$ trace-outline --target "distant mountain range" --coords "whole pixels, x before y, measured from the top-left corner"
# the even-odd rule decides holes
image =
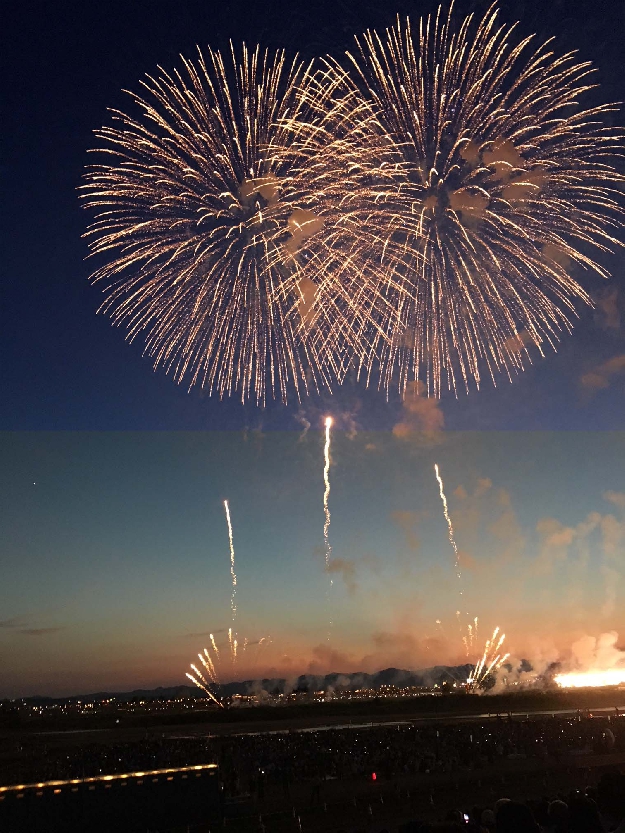
[[[223,684],[220,688],[220,695],[225,696],[258,694],[262,696],[263,692],[272,695],[295,692],[306,693],[323,690],[346,691],[364,688],[378,690],[385,686],[395,686],[401,688],[440,685],[445,682],[465,682],[474,666],[467,664],[459,666],[439,666],[417,671],[393,668],[387,668],[372,674],[362,672],[350,673],[332,673],[324,675],[303,675],[288,679],[282,678],[235,681]],[[63,698],[37,697],[22,698],[29,701],[46,702],[65,702],[79,700],[88,701],[114,698],[119,700],[144,699],[158,699],[167,700],[186,697],[200,697],[204,695],[196,686],[181,685],[172,687],[160,687],[153,689],[138,689],[127,692],[100,692]]]

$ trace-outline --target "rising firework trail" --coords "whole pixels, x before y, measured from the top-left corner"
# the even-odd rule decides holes
[[[445,495],[443,481],[439,469],[438,464],[434,464],[434,469],[439,488],[440,497],[443,505],[444,516],[446,520],[448,528],[448,537],[454,553],[454,567],[457,578],[460,582],[462,578],[459,559],[459,555],[454,533],[452,522],[449,514],[447,501]],[[464,594],[461,586],[459,592],[461,596]]]
[[[323,535],[324,539],[325,571],[329,572],[332,549],[329,537],[329,532],[331,520],[331,516],[329,508],[330,484],[329,476],[330,464],[331,434],[331,429],[333,422],[332,417],[326,417],[325,422],[324,466],[323,476],[324,480],[324,493],[323,497],[324,519]],[[330,579],[330,588],[334,582]],[[330,630],[332,626],[332,621],[330,621]],[[329,603],[329,594],[326,595]],[[330,637],[330,633],[328,633],[328,640]]]
[[[455,539],[454,531],[449,511],[443,483],[438,464],[434,464],[434,469],[439,488],[439,492],[443,507],[444,516],[446,520],[448,528],[448,538],[454,553],[454,567],[458,581],[458,590],[460,598],[460,605],[463,601],[463,587],[458,548]],[[461,611],[459,608],[456,612],[457,620],[466,654],[468,656],[477,636],[478,626],[478,616],[474,618],[473,623],[468,623],[465,635],[461,619]]]
[[[228,529],[230,556],[230,569],[232,586],[231,601],[232,621],[234,625],[237,610],[236,603],[237,578],[235,570],[235,554],[233,542],[233,534],[228,500],[224,500],[224,505]]]

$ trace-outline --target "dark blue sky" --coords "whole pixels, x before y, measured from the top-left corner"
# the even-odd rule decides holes
[[[231,500],[240,583],[240,629],[252,639],[270,632],[276,642],[264,665],[284,674],[316,669],[337,671],[463,659],[449,635],[455,611],[453,562],[432,466],[440,463],[462,555],[471,614],[510,629],[512,649],[546,662],[583,632],[625,629],[622,600],[625,567],[625,251],[601,259],[615,277],[609,285],[593,275],[575,275],[598,301],[597,310],[582,309],[576,330],[514,381],[435,403],[417,415],[350,380],[334,394],[261,409],[188,391],[159,371],[102,316],[95,316],[101,293],[89,284],[83,233],[88,219],[76,198],[94,129],[107,120],[106,108],[124,106],[123,88],[137,89],[140,77],[160,64],[169,69],[199,45],[225,46],[229,38],[315,55],[342,52],[359,30],[391,24],[397,12],[417,16],[434,10],[435,2],[204,2],[108,2],[16,3],[5,20],[2,175],[2,228],[0,356],[0,570],[0,636],[1,696],[176,683],[211,628],[220,630],[229,623],[229,560],[222,500]],[[625,6],[605,0],[532,0],[500,4],[503,21],[521,20],[521,34],[556,35],[558,52],[576,48],[599,68],[597,101],[625,100]],[[323,556],[323,417],[329,412],[336,418],[331,467],[335,626],[332,648],[328,649]],[[461,2],[458,10],[484,12],[488,4]]]

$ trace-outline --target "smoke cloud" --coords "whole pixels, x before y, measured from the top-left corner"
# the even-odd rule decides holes
[[[443,441],[441,433],[444,427],[444,415],[437,399],[426,396],[426,388],[422,381],[416,381],[407,386],[403,407],[402,419],[393,427],[393,433],[398,439],[423,445],[436,445]]]
[[[609,387],[614,377],[619,375],[625,371],[625,354],[620,354],[615,356],[586,373],[581,376],[580,380],[580,384],[583,391],[591,395],[598,391]]]

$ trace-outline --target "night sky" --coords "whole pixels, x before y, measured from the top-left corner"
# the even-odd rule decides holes
[[[96,128],[107,121],[107,107],[125,107],[124,89],[136,90],[143,73],[172,68],[199,46],[226,47],[229,39],[300,52],[304,57],[343,52],[364,28],[389,26],[397,13],[417,18],[437,8],[435,2],[343,2],[113,3],[15,4],[5,25],[2,170],[3,230],[0,390],[0,696],[59,694],[177,684],[212,629],[222,641],[230,621],[230,567],[223,499],[231,501],[238,580],[238,632],[252,641],[271,634],[272,644],[241,662],[240,675],[367,670],[396,665],[415,668],[465,659],[456,629],[457,585],[433,464],[441,467],[464,572],[466,613],[480,618],[481,636],[501,624],[514,657],[530,657],[536,665],[563,657],[577,638],[625,628],[625,251],[601,257],[614,279],[575,273],[596,301],[596,309],[582,309],[573,333],[516,379],[411,409],[349,378],[342,388],[291,404],[243,405],[178,386],[103,316],[96,314],[102,291],[90,285],[84,232],[88,219],[76,196]],[[556,35],[556,52],[577,48],[599,71],[594,101],[625,100],[625,8],[619,2],[501,2],[502,21],[520,20],[520,34]],[[334,581],[327,603],[323,553],[323,417],[334,416],[330,499]],[[457,3],[459,11],[485,12],[488,2]]]

